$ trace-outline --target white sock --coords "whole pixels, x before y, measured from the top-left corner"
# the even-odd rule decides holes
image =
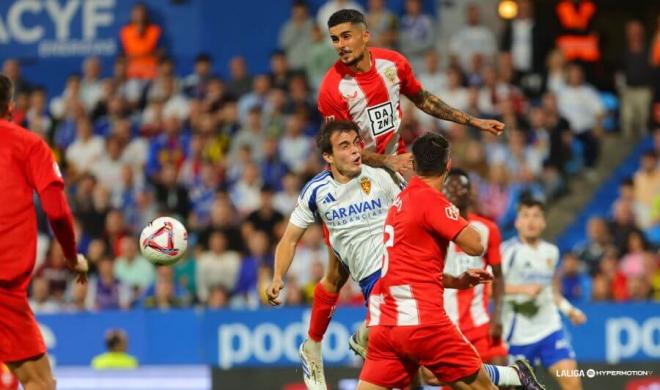
[[[514,367],[510,366],[499,366],[488,364],[484,364],[483,366],[485,370],[488,374],[491,380],[495,385],[500,386],[520,386],[521,384],[518,374],[518,372]]]

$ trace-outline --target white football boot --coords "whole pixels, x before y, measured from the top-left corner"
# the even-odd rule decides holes
[[[327,390],[327,387],[325,379],[321,349],[321,343],[319,343],[309,339],[305,339],[299,348],[299,354],[302,362],[303,378],[308,390]]]

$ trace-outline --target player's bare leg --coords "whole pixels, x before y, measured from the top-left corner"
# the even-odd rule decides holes
[[[332,305],[325,304],[321,305],[317,299],[331,300],[331,298],[324,295],[332,296],[336,301],[336,296],[348,279],[348,274],[330,248],[328,266],[324,276],[315,290],[315,301],[312,306],[312,316],[309,333],[315,335],[315,339],[309,337],[300,345],[299,352],[302,364],[304,382],[309,390],[321,389],[325,390],[327,388],[323,369],[322,350],[321,346],[322,336],[329,323],[331,314],[334,309]],[[324,294],[322,298],[316,294]]]
[[[16,376],[25,390],[55,390],[56,386],[56,382],[52,372],[49,360],[46,354],[36,357],[16,362],[8,363],[6,364]]]
[[[569,359],[565,359],[559,361],[548,368],[548,370],[558,383],[563,390],[581,390],[582,388],[581,380],[579,376],[558,376],[557,373],[565,370],[567,370],[563,372],[571,372],[577,369],[577,364],[575,360]]]

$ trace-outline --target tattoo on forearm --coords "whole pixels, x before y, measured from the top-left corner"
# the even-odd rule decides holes
[[[469,125],[471,119],[470,115],[454,108],[450,106],[438,97],[434,95],[426,90],[423,89],[412,99],[414,104],[424,112],[437,118],[452,121],[460,124]]]

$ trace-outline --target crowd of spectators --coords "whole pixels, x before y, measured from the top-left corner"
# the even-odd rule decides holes
[[[38,263],[31,289],[31,303],[36,312],[201,306],[251,308],[264,304],[259,293],[271,277],[274,247],[295,205],[301,186],[323,168],[313,140],[321,122],[314,100],[322,77],[337,58],[326,32],[326,16],[340,8],[361,6],[351,1],[330,0],[314,15],[303,1],[293,1],[291,15],[279,32],[279,47],[272,50],[269,73],[253,74],[244,57],[231,58],[228,75],[218,76],[213,58],[200,52],[189,75],[176,74],[175,61],[157,44],[162,28],[149,21],[147,8],[136,6],[120,38],[123,55],[117,57],[111,69],[103,69],[99,58],[85,58],[79,74],[71,74],[63,91],[47,91],[23,77],[18,59],[5,60],[2,71],[16,83],[16,108],[13,120],[47,140],[62,167],[75,220],[80,251],[91,261],[91,279],[87,285],[72,283],[59,246],[50,237],[46,220],[41,214]],[[477,2],[466,7],[464,25],[451,35],[447,53],[437,51],[437,18],[424,13],[421,0],[406,0],[402,15],[388,8],[385,0],[369,0],[365,9],[374,45],[400,50],[409,58],[422,85],[452,106],[476,116],[501,119],[507,126],[506,136],[496,138],[461,125],[435,120],[405,102],[402,135],[409,142],[424,131],[442,132],[452,141],[453,162],[473,175],[476,210],[497,222],[506,237],[512,234],[516,200],[525,192],[550,202],[566,194],[568,178],[581,175],[588,184],[599,159],[599,142],[618,113],[609,110],[600,92],[588,82],[589,68],[567,61],[561,49],[539,52],[535,42],[532,2],[520,0],[518,17],[509,23],[501,38],[480,20],[483,10]],[[660,295],[657,257],[647,236],[658,223],[658,198],[648,188],[658,189],[657,154],[647,154],[633,181],[625,183],[610,220],[595,218],[589,223],[589,242],[566,257],[562,267],[564,293],[571,298],[602,300],[644,299]],[[620,75],[622,121],[626,136],[649,131],[650,96],[653,72],[660,72],[660,28],[649,41],[638,21],[626,28],[630,53],[654,53],[654,62],[637,61],[629,55]],[[190,233],[190,251],[175,267],[155,267],[140,255],[136,236],[147,222],[162,214],[183,220]],[[289,273],[284,296],[288,305],[309,303],[315,283],[322,277],[327,257],[320,226],[313,226],[304,236]],[[340,303],[360,303],[359,288],[352,281],[342,291]]]

